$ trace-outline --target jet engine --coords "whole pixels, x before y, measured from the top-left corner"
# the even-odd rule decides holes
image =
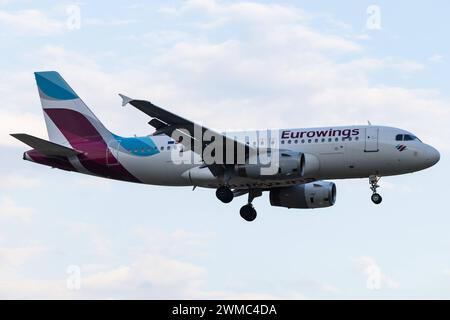
[[[270,191],[270,202],[272,206],[277,206],[289,208],[297,208],[301,209],[312,208],[321,208],[333,206],[336,200],[336,185],[332,182],[320,181],[288,187],[275,188]]]
[[[268,153],[263,161],[261,156],[253,158],[255,161],[251,161],[247,164],[243,164],[235,165],[235,174],[240,177],[245,177],[257,179],[289,179],[303,177],[307,178],[314,177],[319,173],[319,161],[317,157],[311,154],[306,154],[297,152],[285,151],[277,152]]]

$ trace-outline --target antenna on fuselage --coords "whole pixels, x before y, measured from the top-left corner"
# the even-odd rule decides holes
[[[371,126],[372,125],[370,121],[368,119],[367,121],[369,126]]]

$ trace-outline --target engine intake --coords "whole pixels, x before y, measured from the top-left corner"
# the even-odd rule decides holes
[[[321,208],[333,206],[336,200],[336,185],[332,182],[320,181],[289,187],[283,187],[270,190],[270,202],[272,206],[277,206],[289,208],[297,208],[301,209],[312,208]]]

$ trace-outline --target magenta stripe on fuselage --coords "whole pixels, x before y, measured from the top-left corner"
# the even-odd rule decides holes
[[[69,142],[74,149],[85,152],[85,154],[77,156],[85,168],[93,174],[113,179],[130,181],[135,182],[141,182],[125,169],[110,152],[108,147],[102,136],[84,115],[76,111],[68,109],[45,109],[46,113],[55,124]],[[110,159],[115,159],[115,165],[111,166],[107,166],[107,156]]]

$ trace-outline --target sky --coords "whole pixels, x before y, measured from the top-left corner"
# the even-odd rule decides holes
[[[448,38],[450,2],[376,1],[223,1],[213,0],[130,2],[87,2],[0,0],[0,162],[0,298],[81,299],[261,299],[383,299],[450,298],[450,217],[447,210],[450,125],[450,44]],[[123,136],[150,134],[147,116],[132,108],[122,107],[118,93],[147,100],[216,130],[230,130],[348,125],[375,124],[404,128],[441,151],[440,163],[420,173],[381,178],[382,205],[371,204],[368,179],[336,180],[338,196],[335,206],[326,209],[298,210],[271,207],[267,194],[253,201],[259,216],[253,223],[245,223],[237,212],[247,199],[237,198],[227,206],[217,200],[213,190],[139,185],[68,173],[21,160],[27,148],[8,134],[23,132],[47,138],[33,71],[57,70],[111,131]]]

